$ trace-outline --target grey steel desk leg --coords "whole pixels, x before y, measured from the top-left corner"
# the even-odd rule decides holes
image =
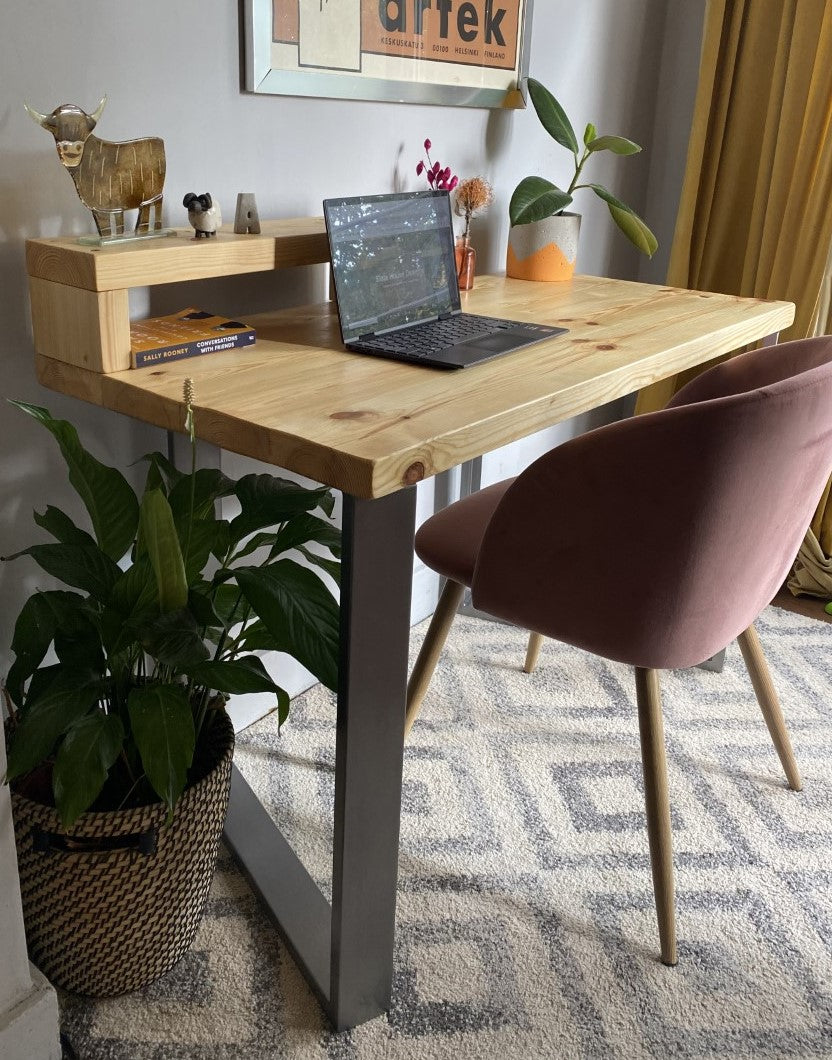
[[[416,500],[415,487],[409,487],[385,498],[363,501],[344,494],[340,621],[340,653],[337,719],[332,907],[326,900],[243,777],[234,768],[225,839],[284,938],[336,1029],[347,1029],[379,1015],[389,1007],[391,998],[411,588]]]
[[[380,499],[366,501],[344,495],[341,597],[341,637],[336,754],[335,833],[333,876],[331,988],[329,1014],[337,1029],[354,1026],[388,1009],[391,996],[407,669],[416,497],[415,486]]]

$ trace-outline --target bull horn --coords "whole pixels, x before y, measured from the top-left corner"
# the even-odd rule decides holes
[[[94,126],[99,121],[107,100],[106,94],[101,100],[97,108],[89,117]]]
[[[26,111],[32,119],[34,121],[41,126],[45,126],[50,116],[36,111],[24,102],[24,107]]]

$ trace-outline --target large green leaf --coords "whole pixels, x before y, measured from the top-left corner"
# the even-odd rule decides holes
[[[23,685],[39,666],[54,638],[56,629],[72,624],[85,607],[85,599],[78,594],[60,590],[36,593],[26,601],[15,624],[11,647],[16,657],[8,675],[6,685],[14,703],[20,706],[23,701]]]
[[[120,614],[125,625],[135,628],[158,615],[160,610],[157,584],[150,558],[146,554],[121,573],[110,594],[109,605]]]
[[[205,518],[213,514],[215,502],[219,499],[233,494],[236,483],[218,469],[210,468],[203,468],[178,480],[169,492],[168,499],[176,522],[181,525],[190,516],[193,490],[193,509],[195,518]]]
[[[169,490],[181,479],[186,476],[161,452],[156,451],[141,458],[152,466],[148,469],[148,480],[150,484],[148,488],[156,488],[160,478],[163,478]]]
[[[255,531],[280,524],[300,514],[321,507],[327,514],[331,514],[335,499],[327,487],[308,488],[291,481],[278,478],[268,474],[243,476],[237,483],[235,491],[241,506],[241,513],[231,521],[231,540],[235,545]]]
[[[511,225],[521,225],[541,220],[560,212],[572,202],[572,196],[560,189],[550,181],[538,176],[530,176],[520,182],[513,193],[509,207]]]
[[[338,558],[341,554],[341,535],[340,530],[324,520],[312,514],[303,514],[292,520],[282,527],[275,537],[273,553],[276,556],[283,552],[311,542],[315,542],[325,546]]]
[[[28,772],[50,756],[59,737],[95,703],[100,691],[100,685],[89,673],[67,667],[60,667],[53,681],[44,689],[40,690],[37,698],[28,695],[10,745],[7,776],[9,780]]]
[[[80,496],[90,516],[96,540],[103,551],[114,560],[119,560],[127,551],[134,540],[138,523],[138,501],[126,478],[116,469],[102,464],[84,449],[73,426],[66,421],[54,419],[46,408],[12,400],[12,403],[44,425],[56,439],[69,469],[69,480]]]
[[[299,549],[300,554],[310,563],[326,573],[334,580],[337,585],[340,585],[341,569],[340,561],[323,557],[302,545]]]
[[[55,632],[54,643],[55,653],[60,662],[66,665],[83,668],[100,676],[105,673],[106,663],[101,635],[96,621],[100,616],[96,613],[79,612],[72,622],[60,625]]]
[[[177,527],[180,537],[180,546],[184,558],[187,552],[185,567],[186,580],[189,586],[198,581],[211,556],[224,556],[228,549],[229,535],[229,522],[222,520],[209,519],[195,519],[189,528],[177,523]]]
[[[195,742],[195,732],[193,714],[184,689],[179,686],[154,684],[130,690],[128,708],[133,735],[140,754],[142,765],[150,783],[167,807],[171,811],[186,785],[187,772],[193,761]]]
[[[98,601],[105,602],[121,574],[120,568],[107,554],[94,543],[63,543],[58,542],[30,546],[9,559],[22,555],[29,555],[48,573],[70,586],[84,590]]]
[[[194,616],[187,610],[183,609],[178,611],[164,613],[150,623],[146,624],[141,631],[141,641],[146,652],[160,663],[181,670],[204,661],[208,656],[208,650],[201,637]]]
[[[587,145],[587,149],[592,153],[604,150],[608,150],[616,154],[624,156],[635,154],[641,151],[641,147],[632,141],[623,137],[612,135],[605,135],[592,139]]]
[[[144,494],[141,505],[140,518],[142,537],[154,571],[158,593],[160,609],[165,612],[183,609],[187,602],[187,581],[182,553],[170,505],[161,490],[155,489]]]
[[[240,650],[253,651],[282,651],[283,647],[259,618],[247,625],[237,644]]]
[[[95,545],[94,539],[85,531],[78,528],[66,514],[56,507],[48,505],[44,513],[33,512],[33,517],[36,524],[44,529],[58,541],[64,543],[84,543],[90,545]]]
[[[110,769],[120,753],[124,738],[124,729],[118,715],[107,715],[97,709],[76,722],[69,728],[57,754],[53,772],[53,788],[57,809],[64,827],[69,828],[84,811],[91,806],[101,791]]]
[[[611,215],[616,224],[638,250],[650,257],[654,254],[658,246],[657,238],[648,227],[632,209],[614,196],[603,186],[590,183],[589,187],[603,200],[607,203]]]
[[[337,603],[318,577],[308,569],[288,559],[283,559],[264,567],[241,568],[237,572],[237,582],[251,606],[280,646],[280,650],[288,652],[329,688],[336,689],[338,676],[339,612]]]
[[[249,655],[234,660],[222,661],[210,660],[189,669],[188,674],[194,681],[214,691],[232,694],[240,694],[266,692],[280,693],[281,689],[270,677],[263,663],[257,656]]]
[[[579,147],[576,135],[572,126],[562,107],[548,89],[539,82],[532,78],[528,78],[528,89],[533,105],[542,124],[548,133],[560,144],[577,155]]]

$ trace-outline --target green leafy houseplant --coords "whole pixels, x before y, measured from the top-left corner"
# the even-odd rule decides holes
[[[289,695],[270,678],[256,650],[287,651],[332,689],[337,681],[338,604],[320,577],[293,555],[338,579],[341,535],[316,509],[330,516],[335,499],[327,488],[309,488],[266,474],[250,474],[234,481],[215,468],[180,471],[158,452],[148,455],[144,492],[139,498],[120,471],[103,464],[84,449],[73,426],[37,406],[11,402],[51,431],[69,468],[69,479],[88,511],[93,534],[76,526],[64,512],[51,505],[33,518],[55,540],[30,547],[10,558],[27,555],[69,588],[36,592],[24,605],[14,628],[12,647],[15,657],[5,687],[11,714],[7,779],[40,801],[48,801],[50,780],[55,805],[66,828],[88,808],[108,810],[163,802],[171,815],[217,714],[231,693],[273,692],[282,722],[288,713]],[[239,502],[239,513],[229,519],[218,517],[217,503],[226,496]],[[186,383],[188,423],[194,453],[192,398]]]
[[[590,189],[605,202],[615,223],[637,249],[649,256],[656,251],[658,244],[654,234],[634,211],[599,184],[579,183],[584,167],[590,156],[601,151],[610,151],[619,155],[631,155],[641,151],[640,146],[623,137],[611,135],[598,136],[594,125],[587,124],[581,149],[572,125],[560,104],[546,87],[530,77],[528,83],[529,96],[542,125],[553,139],[572,153],[574,160],[574,172],[566,192],[542,176],[528,176],[519,183],[512,196],[509,208],[510,221],[513,226],[528,224],[561,213],[573,202],[573,192],[586,188]]]

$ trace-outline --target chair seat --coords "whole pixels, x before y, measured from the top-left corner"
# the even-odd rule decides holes
[[[474,567],[485,530],[495,510],[514,478],[510,478],[485,488],[442,510],[425,522],[416,534],[415,549],[417,556],[432,569],[455,582],[470,587],[473,579]]]

